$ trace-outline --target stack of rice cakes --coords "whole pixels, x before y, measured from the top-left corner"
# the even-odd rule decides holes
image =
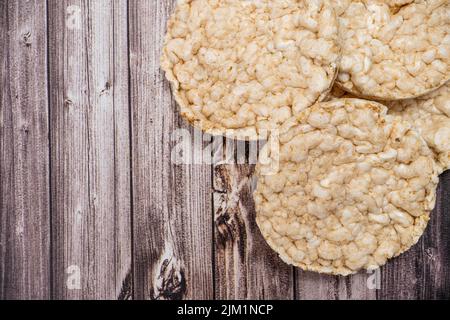
[[[161,62],[183,117],[194,126],[208,133],[247,140],[272,139],[261,151],[256,171],[258,183],[254,196],[257,214],[256,221],[265,239],[285,262],[306,270],[329,274],[348,275],[364,269],[373,270],[385,264],[387,260],[403,253],[416,243],[424,232],[434,207],[438,175],[450,167],[450,103],[449,99],[450,57],[450,2],[445,0],[337,0],[179,0],[175,12],[169,21]]]

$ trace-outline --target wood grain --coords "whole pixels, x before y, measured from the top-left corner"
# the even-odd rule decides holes
[[[86,0],[50,0],[49,8],[51,117],[52,205],[54,299],[125,299],[131,297],[131,214],[128,93],[127,1],[123,0],[90,1]]]
[[[282,262],[268,246],[264,240],[255,222],[255,212],[253,198],[253,179],[255,167],[252,161],[251,153],[245,150],[256,149],[247,143],[243,153],[237,144],[228,139],[225,144],[223,153],[227,159],[227,144],[235,144],[229,150],[235,150],[231,161],[235,164],[219,164],[214,167],[214,207],[215,267],[216,299],[293,299],[293,269]],[[240,164],[242,158],[244,158],[244,163]]]
[[[300,300],[375,300],[377,297],[377,286],[380,282],[378,273],[366,273],[362,272],[358,274],[346,277],[342,277],[326,275],[311,272],[307,272],[296,269],[296,298]]]
[[[20,1],[0,1],[0,170],[0,299],[46,299],[50,297],[50,245],[49,226],[50,225],[48,131],[47,56],[46,21],[46,1]]]
[[[176,129],[188,127],[180,118],[176,111],[176,105],[172,99],[169,87],[159,66],[159,59],[166,27],[166,21],[173,8],[174,1],[149,0],[129,2],[131,95],[132,124],[133,139],[132,144],[133,197],[134,253],[134,268],[135,295],[136,299],[213,299],[212,256],[212,243],[211,172],[209,165],[176,165],[171,162],[171,151],[175,144],[171,136]]]

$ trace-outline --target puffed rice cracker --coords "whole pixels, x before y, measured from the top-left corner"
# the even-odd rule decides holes
[[[370,98],[376,100],[397,100],[417,97],[428,93],[442,86],[450,77],[450,0],[402,0],[394,1],[372,0],[336,0],[336,11],[339,17],[340,34],[342,39],[343,55],[337,82],[342,88],[356,96]]]
[[[161,66],[172,86],[173,93],[180,107],[181,115],[195,126],[209,133],[226,135],[243,139],[257,139],[262,132],[279,127],[289,118],[326,97],[336,77],[340,55],[337,22],[333,7],[325,0],[180,0],[168,24],[168,30],[161,60]]]
[[[302,113],[279,136],[280,148],[276,156],[280,161],[276,174],[264,175],[266,166],[276,167],[269,164],[257,165],[258,184],[254,196],[257,214],[257,223],[265,239],[286,263],[297,266],[305,270],[338,275],[349,275],[363,269],[375,269],[385,264],[387,260],[399,255],[416,243],[424,231],[435,203],[435,192],[438,181],[438,172],[430,150],[424,141],[408,122],[402,121],[398,117],[386,116],[387,108],[379,103],[356,99],[344,99],[336,101],[316,104]],[[262,150],[270,159],[272,150]]]
[[[432,93],[419,98],[386,103],[389,108],[389,113],[393,115],[399,116],[404,120],[410,122],[419,132],[423,137],[436,156],[437,161],[442,165],[442,172],[446,170],[450,169],[450,83],[448,83]]]
[[[423,137],[434,154],[436,160],[441,167],[441,173],[450,169],[450,83],[447,84],[427,95],[412,99],[393,101],[380,101],[388,107],[388,114],[396,116],[400,116],[403,120],[411,123]],[[345,92],[339,86],[334,85],[327,99],[329,101],[337,100],[341,98],[355,98],[352,94]]]

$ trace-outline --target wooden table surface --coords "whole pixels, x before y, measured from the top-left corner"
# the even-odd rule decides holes
[[[426,234],[412,250],[390,262],[376,274],[360,274],[345,278],[306,273],[283,264],[264,242],[254,222],[255,215],[251,192],[254,167],[246,164],[178,165],[171,162],[171,152],[177,142],[172,133],[179,128],[194,132],[179,116],[168,85],[159,67],[159,59],[167,18],[175,5],[173,0],[0,0],[0,299],[326,299],[450,299],[450,173],[441,176],[437,206]]]

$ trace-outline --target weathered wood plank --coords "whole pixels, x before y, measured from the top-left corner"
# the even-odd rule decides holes
[[[323,275],[316,273],[302,271],[299,269],[296,270],[296,287],[297,289],[296,298],[300,300],[375,300],[377,296],[377,290],[380,280],[379,273],[361,273],[347,277],[343,277]]]
[[[139,299],[213,299],[212,260],[212,244],[211,170],[209,165],[174,165],[171,161],[171,151],[175,144],[171,137],[175,129],[189,127],[179,117],[167,83],[160,68],[159,58],[166,28],[166,22],[175,2],[170,0],[129,1],[131,96],[132,120],[133,187],[135,264],[135,296]]]
[[[440,177],[440,183],[437,193],[437,204],[435,209],[431,215],[431,219],[425,234],[416,246],[406,253],[391,262],[382,269],[382,286],[378,293],[378,299],[450,299],[450,194],[450,170]]]
[[[180,127],[191,135],[195,132],[178,115],[168,87],[159,68],[159,57],[167,18],[173,7],[173,0],[142,0],[129,2],[131,58],[127,55],[127,0],[49,0],[50,68],[50,130],[48,120],[47,63],[47,1],[3,0],[0,4],[0,101],[0,299],[48,299],[51,294],[51,265],[53,269],[54,299],[130,299],[133,295],[133,281],[136,282],[135,297],[148,299],[209,299],[215,297],[223,299],[346,299],[450,299],[450,173],[443,174],[438,192],[438,202],[425,236],[413,249],[388,263],[381,271],[381,290],[374,290],[373,275],[363,273],[347,278],[325,276],[293,269],[283,264],[264,242],[256,226],[252,194],[253,166],[247,164],[221,165],[174,165],[170,159],[175,142],[172,133]],[[135,274],[132,269],[131,242],[130,134],[128,104],[128,62],[131,66],[133,157]],[[50,244],[49,174],[52,187],[53,236]],[[51,138],[51,165],[49,159],[49,129]],[[50,261],[50,246],[55,260]]]
[[[281,261],[275,252],[270,249],[260,233],[255,221],[255,211],[253,198],[254,174],[255,169],[253,153],[249,151],[257,148],[255,142],[243,149],[239,147],[239,143],[234,142],[236,154],[231,160],[235,164],[219,164],[214,167],[214,206],[215,268],[216,298],[221,299],[293,299],[293,269]],[[224,151],[224,160],[229,158],[226,151]],[[240,164],[242,157],[247,164]],[[230,146],[227,150],[234,150]]]
[[[50,247],[49,224],[50,220],[49,181],[48,104],[47,79],[47,39],[46,1],[2,1],[0,3],[0,223],[0,299],[48,299],[50,295]]]
[[[131,222],[128,81],[127,2],[123,0],[90,1],[86,0],[49,0],[50,69],[52,146],[51,158],[52,162],[53,256],[54,297],[58,299],[126,299],[132,296],[131,255]]]

